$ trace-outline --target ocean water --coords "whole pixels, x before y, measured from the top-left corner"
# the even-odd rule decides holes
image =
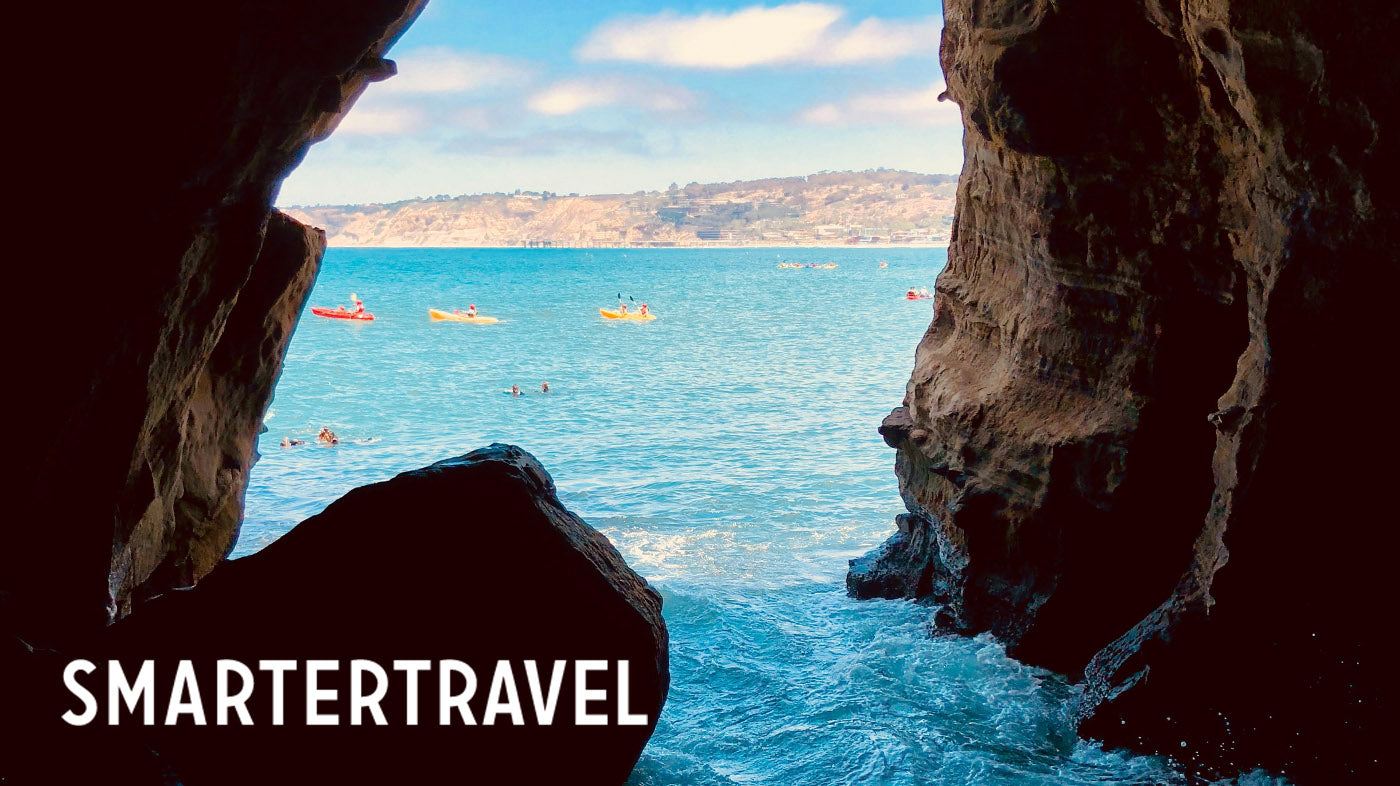
[[[931,286],[947,255],[940,249],[542,250],[330,250],[311,299],[313,305],[345,304],[355,291],[378,319],[368,325],[302,316],[272,405],[247,497],[247,516],[235,556],[255,552],[348,490],[496,441],[516,443],[537,455],[554,477],[563,502],[610,538],[632,566],[662,592],[671,639],[672,687],[656,732],[631,779],[632,784],[813,784],[1150,784],[1186,782],[1167,759],[1110,752],[1076,738],[1067,712],[1076,690],[1049,673],[1013,662],[990,638],[929,637],[929,608],[904,601],[853,601],[843,592],[847,561],[885,540],[902,508],[892,470],[893,455],[875,431],[882,417],[901,401],[915,346],[931,319],[930,301],[905,301],[908,286]],[[597,309],[616,305],[618,294],[647,302],[660,319],[647,323],[605,321]],[[495,326],[430,322],[426,309],[467,306],[505,321]],[[310,440],[324,424],[345,440],[338,447],[278,447],[284,435]],[[780,261],[839,263],[835,270],[775,268]],[[503,394],[513,383],[528,393],[519,399]]]

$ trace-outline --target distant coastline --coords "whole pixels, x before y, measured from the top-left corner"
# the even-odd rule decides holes
[[[807,176],[727,183],[672,185],[664,191],[590,195],[530,191],[421,198],[385,204],[282,207],[284,212],[302,223],[323,228],[332,247],[399,248],[870,248],[946,247],[950,238],[957,179],[952,175],[932,175],[892,170],[872,170],[863,172],[825,172]]]
[[[458,249],[543,251],[556,250],[717,250],[788,249],[872,250],[894,250],[914,248],[947,248],[950,244],[946,241],[922,243],[849,244],[844,243],[778,244],[702,244],[657,246],[641,245],[578,246],[566,245],[533,246],[505,245],[375,245],[368,244],[350,245],[328,244],[334,248],[379,249],[399,250],[414,249]]]

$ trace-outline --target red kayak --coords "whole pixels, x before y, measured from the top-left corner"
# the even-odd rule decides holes
[[[340,309],[325,307],[313,307],[309,310],[315,315],[334,319],[338,319],[362,321],[374,321],[374,315],[367,312],[357,313]]]
[[[906,300],[917,300],[932,299],[933,295],[919,295],[915,294],[913,295],[906,293]]]

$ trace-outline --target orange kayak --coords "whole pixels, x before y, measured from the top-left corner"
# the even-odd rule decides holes
[[[639,313],[625,313],[615,310],[599,309],[601,315],[607,319],[617,320],[648,321],[654,320],[658,317],[650,313],[644,315]]]

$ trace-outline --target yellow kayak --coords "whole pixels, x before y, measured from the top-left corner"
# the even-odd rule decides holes
[[[435,321],[449,321],[482,324],[494,324],[500,322],[499,318],[478,315],[474,317],[456,313],[434,309],[428,310],[431,319]]]
[[[601,315],[607,319],[645,321],[656,320],[656,315],[649,313],[644,315],[639,313],[623,313],[617,310],[599,309]]]

